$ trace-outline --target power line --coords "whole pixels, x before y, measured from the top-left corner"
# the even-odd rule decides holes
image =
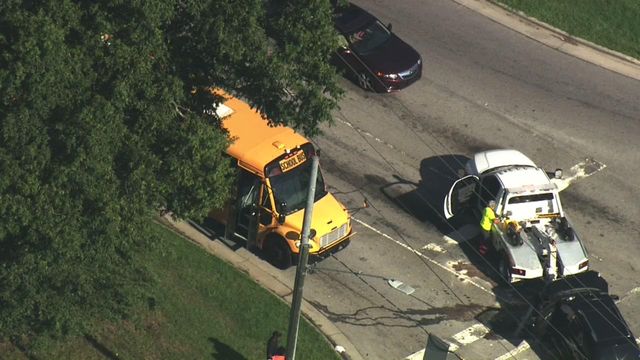
[[[418,258],[439,280],[456,298],[462,305],[464,302],[456,293],[456,291],[446,284],[423,258],[418,256]],[[376,149],[372,146],[364,136],[358,132],[358,133],[371,147],[380,157],[392,170],[397,171],[393,165]],[[403,235],[398,232],[397,229],[393,229],[396,233],[409,248],[415,250],[406,240]],[[374,206],[372,206],[380,216],[382,216],[381,212]],[[508,351],[508,350],[504,344],[500,343],[503,348]],[[340,112],[342,116],[346,118],[341,112]],[[422,330],[426,332],[426,328]]]
[[[611,322],[607,317],[603,314],[589,301],[585,301],[591,307],[602,316],[608,323],[614,327],[619,334],[626,338]],[[434,149],[417,134],[410,126],[407,126],[412,133],[426,146],[435,153],[437,153]],[[425,128],[424,131],[444,148],[447,149],[447,147],[434,135]],[[401,102],[398,102],[411,117],[415,119],[416,118],[412,111],[406,107],[406,105]],[[447,166],[454,174],[453,168],[449,167],[447,162],[440,156],[436,155],[446,167]],[[392,106],[388,106],[400,120],[402,117],[397,114]],[[578,278],[576,278],[577,282],[579,282],[582,287],[586,285]],[[458,159],[454,156],[451,157],[457,161],[460,166],[464,165],[458,161]],[[563,277],[557,280],[568,281]],[[423,197],[422,199],[430,206],[430,204]],[[615,316],[611,310],[608,310],[609,314],[611,314]],[[518,294],[522,296],[513,286],[512,287]],[[495,272],[495,270],[491,264],[487,264],[492,268]],[[584,298],[584,294],[579,294],[579,296]],[[483,186],[480,182],[480,187],[484,188]],[[452,155],[449,150],[448,155]],[[436,213],[439,214],[439,211],[436,210]],[[627,339],[628,343],[632,341]],[[421,196],[418,192],[418,196],[422,197]],[[475,252],[475,249],[472,250]]]
[[[585,299],[583,294],[578,294],[592,309],[603,317],[607,323],[613,327],[623,338],[627,339],[627,342],[632,343],[632,341],[626,338],[626,336],[611,323],[611,321],[590,302]],[[439,139],[425,128],[424,127],[425,132],[439,144],[448,151],[448,155],[453,155],[443,143],[439,141]],[[437,154],[437,152],[426,142],[409,126],[407,127],[420,141],[432,151]],[[414,119],[416,118],[412,111],[402,102],[398,101],[398,104],[402,106],[407,113]],[[441,161],[444,165],[448,167],[454,174],[455,172],[441,156],[436,155]],[[462,167],[465,166],[454,156],[451,157]],[[578,278],[575,278],[576,280],[581,286],[586,287],[584,283]],[[393,106],[388,106],[400,120],[402,117],[395,113]],[[561,276],[558,280],[568,282],[568,280]],[[429,203],[418,193],[422,200],[431,207]],[[615,316],[611,309],[607,309],[609,314]],[[486,190],[482,183],[479,183],[480,187]],[[439,216],[439,211],[432,208],[432,210],[436,210],[436,212]],[[494,271],[496,271],[491,264],[489,265]],[[518,292],[515,287],[511,286],[516,292]],[[473,251],[477,253],[474,248]],[[396,171],[395,168],[391,167]],[[448,224],[448,222],[444,221]],[[474,191],[475,194],[475,188]]]
[[[358,133],[380,157],[387,165],[389,167],[397,173],[397,169],[387,159],[368,142],[366,138],[365,139],[359,131]],[[528,299],[517,290],[512,284],[508,284],[521,298],[523,300],[540,315],[539,311],[530,303]],[[478,253],[475,248],[471,247],[472,251],[479,255],[482,260],[494,271],[499,275],[499,271],[496,270],[488,261],[485,257]],[[410,131],[426,146],[435,153],[438,153],[429,145],[409,127]],[[439,211],[431,206],[432,205],[418,194],[431,209],[442,218]],[[447,220],[443,218],[445,224],[451,228],[455,232],[459,231],[451,225]],[[547,321],[550,327],[566,339],[566,337],[559,332],[553,325]],[[448,165],[442,158],[441,156],[436,155],[443,163],[446,166],[451,170],[453,170]],[[401,236],[406,245],[413,249],[413,248],[410,244],[406,243],[406,240]],[[412,112],[405,108],[410,115],[415,118]],[[338,112],[343,116],[346,120],[346,116],[342,112]],[[512,315],[514,314],[507,309],[504,309]],[[445,149],[447,147],[440,143]],[[382,216],[378,210],[376,209],[380,216]],[[433,273],[433,270],[425,263],[430,269]],[[427,131],[431,136],[435,138],[436,137],[432,135]],[[459,299],[458,294],[454,295]],[[452,293],[456,293],[451,289]],[[392,110],[393,112],[393,107],[390,107]],[[420,260],[424,263],[423,259]],[[461,163],[458,164],[462,165]]]

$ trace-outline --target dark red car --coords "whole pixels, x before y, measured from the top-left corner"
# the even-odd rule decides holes
[[[336,52],[336,59],[339,64],[344,67],[346,72],[353,77],[362,88],[379,92],[388,92],[401,89],[418,80],[422,73],[422,60],[417,51],[394,34],[391,30],[391,24],[385,26],[375,17],[356,5],[350,4],[346,6],[336,8],[334,15],[334,23],[337,30],[341,35],[342,47]]]

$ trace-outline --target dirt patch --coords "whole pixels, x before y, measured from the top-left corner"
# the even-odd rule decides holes
[[[440,307],[427,309],[409,309],[403,313],[409,315],[414,315],[433,316],[442,320],[470,321],[476,318],[480,313],[484,312],[487,308],[481,305],[471,303],[473,304],[457,304],[453,306]]]

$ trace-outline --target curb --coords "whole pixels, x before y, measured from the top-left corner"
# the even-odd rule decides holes
[[[533,17],[528,16],[523,12],[512,8],[495,0],[486,0],[493,4],[530,22],[549,31],[562,35],[565,39],[570,39],[584,46],[590,47],[596,50],[617,58],[624,61],[627,61],[633,64],[640,65],[640,60],[619,52],[612,50],[578,37],[576,37],[560,29],[554,27]]]
[[[613,50],[608,49],[581,38],[573,36],[544,22],[513,9],[495,0],[451,0],[498,23],[549,47],[624,76],[640,81],[640,60]]]
[[[286,303],[291,305],[293,290],[288,284],[284,276],[269,264],[257,258],[254,254],[243,248],[236,251],[232,250],[221,242],[212,240],[186,222],[173,220],[170,214],[166,214],[157,218],[158,222],[174,231],[240,271],[245,273],[258,284],[280,298]],[[344,360],[365,360],[362,356],[344,333],[340,330],[325,316],[303,298],[301,308],[304,315],[327,339],[334,349],[339,346],[346,350],[339,353]]]

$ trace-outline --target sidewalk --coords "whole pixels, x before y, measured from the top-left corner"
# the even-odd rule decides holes
[[[478,13],[498,23],[547,46],[603,68],[640,81],[640,60],[631,57],[626,55],[603,47],[580,38],[574,37],[563,31],[520,12],[515,12],[494,0],[453,0],[453,1]]]
[[[207,251],[245,273],[259,284],[291,305],[293,289],[287,284],[293,280],[286,280],[280,271],[263,261],[247,250],[243,248],[234,251],[220,241],[212,240],[186,222],[182,221],[173,221],[168,214],[159,218],[160,222],[170,227]],[[364,358],[358,351],[345,334],[341,331],[326,317],[305,300],[302,300],[302,312],[307,319],[318,328],[321,333],[325,335],[334,347],[340,346],[346,350],[340,354],[345,360],[364,360]]]

